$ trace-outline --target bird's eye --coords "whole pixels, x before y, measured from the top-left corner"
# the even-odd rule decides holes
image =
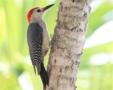
[[[39,10],[38,8],[37,12],[41,12],[40,8]]]

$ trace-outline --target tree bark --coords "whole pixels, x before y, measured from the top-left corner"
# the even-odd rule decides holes
[[[56,26],[54,36],[53,34],[52,45],[50,55],[48,68],[49,80],[49,86],[45,89],[48,90],[76,90],[75,82],[77,78],[77,72],[79,67],[80,61],[80,57],[82,54],[82,52],[85,40],[85,34],[87,26],[87,22],[88,16],[90,9],[88,0],[61,0],[61,1],[58,14],[57,24]]]

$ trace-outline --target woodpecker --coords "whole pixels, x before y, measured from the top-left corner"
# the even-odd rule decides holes
[[[43,85],[43,86],[45,89],[47,84],[48,86],[49,81],[47,72],[44,66],[43,59],[44,61],[44,56],[45,56],[49,48],[49,37],[46,26],[45,22],[43,20],[43,18],[42,18],[45,11],[54,5],[55,4],[50,4],[52,5],[49,5],[43,8],[36,7],[30,10],[27,15],[27,19],[29,24],[27,32],[27,38],[29,50],[30,55],[32,64],[34,69],[35,75],[38,71],[39,76],[40,75]]]

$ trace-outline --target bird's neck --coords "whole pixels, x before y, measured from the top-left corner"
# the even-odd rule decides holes
[[[39,23],[43,21],[42,17],[38,18],[31,18],[30,23]]]

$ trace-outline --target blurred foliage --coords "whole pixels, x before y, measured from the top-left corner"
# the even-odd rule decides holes
[[[88,22],[89,26],[88,24],[89,27],[87,28],[91,29],[87,32],[87,36],[88,36],[92,35],[95,30],[103,24],[105,23],[112,18],[112,15],[108,17],[110,18],[106,19],[104,18],[106,14],[107,16],[108,12],[110,15],[110,12],[113,12],[113,3],[112,3],[109,1],[103,1],[105,2],[101,2],[103,3],[101,4],[97,7],[95,11],[92,12],[89,18],[89,24]]]
[[[42,90],[42,84],[39,77],[36,78],[31,64],[30,61],[26,39],[27,24],[26,15],[29,9],[36,6],[42,7],[52,3],[55,3],[55,5],[45,13],[44,18],[44,19],[47,24],[50,36],[51,35],[52,35],[54,31],[53,30],[55,26],[56,22],[57,14],[58,10],[59,2],[58,0],[11,0],[0,0],[0,31],[1,29],[0,38],[0,87],[1,85],[0,90]],[[97,46],[84,49],[84,53],[81,59],[81,63],[80,68],[78,75],[77,86],[78,86],[77,90],[113,90],[113,70],[112,63],[108,61],[107,63],[100,65],[96,65],[89,63],[92,56],[102,53],[113,53],[113,42],[108,42],[110,43],[101,44]],[[113,19],[113,14],[112,16],[113,8],[113,4],[112,0],[94,0],[91,2],[96,1],[98,2],[102,1],[95,9],[91,11],[91,13],[89,17],[88,29],[87,34],[87,38],[90,38],[97,29],[107,22],[108,22]],[[46,65],[47,65],[47,60],[45,61]]]

